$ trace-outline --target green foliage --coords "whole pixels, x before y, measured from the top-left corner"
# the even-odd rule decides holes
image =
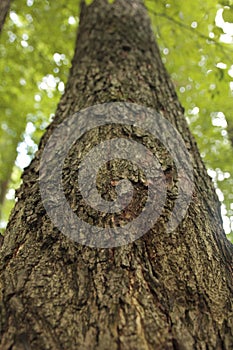
[[[223,14],[223,18],[225,22],[228,22],[233,23],[233,5],[225,8],[224,9]]]
[[[233,0],[220,0],[219,3],[220,5],[225,6],[232,6],[233,4]]]
[[[92,4],[91,3],[95,0],[85,0],[85,2],[88,6]],[[115,0],[108,0],[108,3],[112,4]]]
[[[162,0],[158,2],[147,0],[146,4],[152,19],[153,27],[160,47],[162,58],[173,80],[181,102],[185,108],[187,120],[196,139],[202,156],[211,176],[215,182],[220,200],[224,202],[222,210],[225,227],[228,233],[233,227],[233,197],[232,193],[233,175],[233,165],[231,160],[233,155],[232,146],[229,141],[230,135],[229,125],[233,125],[232,104],[232,66],[233,46],[223,42],[225,32],[223,28],[216,26],[216,13],[220,19],[221,4],[214,0],[189,2],[181,2],[177,0],[167,1]]]
[[[10,17],[5,24],[0,39],[0,74],[1,78],[0,85],[1,100],[0,107],[0,194],[3,193],[5,181],[9,182],[9,189],[14,186],[11,177],[17,153],[17,147],[27,138],[31,146],[27,146],[28,153],[35,151],[38,142],[45,128],[49,124],[49,119],[54,113],[62,91],[63,85],[67,78],[70,61],[72,57],[75,37],[76,37],[77,11],[71,2],[61,6],[57,2],[38,0],[34,6],[33,0],[12,2]],[[12,200],[6,200],[4,204],[0,202],[0,221],[5,222],[6,214]],[[25,130],[27,123],[33,123],[35,131],[28,136]]]

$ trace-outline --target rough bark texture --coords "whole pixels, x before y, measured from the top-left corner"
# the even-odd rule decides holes
[[[174,89],[161,61],[146,12],[140,0],[117,0],[111,5],[105,0],[97,0],[89,7],[83,6],[74,58],[66,90],[57,109],[56,116],[43,138],[35,158],[23,174],[23,184],[17,194],[18,200],[11,216],[1,252],[1,350],[36,349],[87,349],[121,349],[125,350],[170,349],[233,349],[233,325],[232,302],[233,289],[232,268],[232,246],[227,240],[223,232],[218,201],[214,189],[201,160],[195,143],[189,131]],[[167,206],[154,228],[140,239],[131,244],[119,248],[95,249],[76,244],[63,235],[53,226],[42,205],[38,184],[39,161],[45,144],[55,127],[74,112],[88,106],[109,101],[128,101],[154,108],[165,116],[181,133],[187,147],[192,155],[195,175],[195,190],[186,217],[174,233],[166,233],[165,224],[171,212],[175,189],[171,182],[168,193]],[[82,155],[95,144],[107,138],[122,136],[137,140],[155,152],[159,148],[149,134],[141,136],[132,129],[125,129],[118,126],[96,129],[87,134],[73,146],[66,160],[63,177],[64,189],[74,211],[88,221],[91,215],[92,224],[101,224],[102,217],[86,208],[77,194],[75,182],[79,162]],[[105,188],[115,169],[113,165],[102,169],[102,179],[99,185],[100,192]],[[118,174],[119,178],[133,177],[129,166],[123,165],[124,171]],[[139,176],[135,185],[137,191],[144,190]],[[169,170],[171,179],[175,170]],[[110,187],[108,195],[112,196]]]
[[[6,17],[10,7],[10,0],[0,0],[0,31],[1,33]]]

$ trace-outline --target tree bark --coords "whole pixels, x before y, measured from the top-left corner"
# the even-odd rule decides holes
[[[10,7],[10,0],[1,0],[0,3],[0,32],[1,32],[7,15]]]
[[[23,174],[23,183],[17,193],[18,199],[9,222],[1,251],[1,312],[0,323],[1,339],[0,348],[4,350],[33,349],[87,349],[125,349],[129,350],[166,349],[233,349],[233,323],[232,300],[233,291],[232,264],[233,248],[223,232],[219,203],[212,183],[201,160],[195,141],[191,135],[171,81],[163,65],[151,29],[147,12],[140,0],[116,0],[111,4],[104,0],[95,0],[89,7],[82,5],[79,30],[73,62],[65,92],[58,107],[55,118],[44,135],[35,158]],[[166,233],[166,223],[172,211],[176,190],[171,179],[165,210],[152,229],[135,242],[115,248],[91,248],[74,242],[59,232],[46,213],[41,199],[38,181],[40,160],[45,146],[56,127],[75,112],[96,103],[124,101],[151,107],[163,115],[180,133],[193,159],[195,187],[190,205],[184,219],[173,233]],[[66,196],[75,213],[97,225],[104,221],[103,216],[95,211],[85,210],[76,188],[78,166],[84,153],[102,141],[114,137],[127,137],[132,140],[136,140],[155,152],[161,150],[151,135],[140,135],[135,128],[116,125],[93,129],[75,143],[67,156],[63,170],[63,183]],[[116,176],[114,167],[112,163],[109,167],[103,168],[99,189],[102,194],[109,184],[107,177]],[[175,178],[175,168],[167,165],[165,152],[160,158],[168,178]],[[135,185],[137,191],[142,191],[141,201],[145,197],[143,183],[139,175]],[[130,163],[122,175],[119,169],[119,177],[133,179]],[[110,199],[115,195],[109,189]]]

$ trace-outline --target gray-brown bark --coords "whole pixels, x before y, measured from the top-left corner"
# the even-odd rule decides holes
[[[0,31],[1,33],[6,17],[10,7],[10,0],[0,0]]]
[[[196,145],[189,131],[174,89],[161,61],[154,39],[147,14],[140,0],[116,0],[112,6],[106,0],[96,0],[89,8],[83,6],[76,49],[66,90],[58,107],[55,119],[42,139],[35,158],[23,174],[23,183],[17,194],[18,200],[10,219],[1,253],[1,350],[34,349],[100,349],[140,349],[233,349],[233,324],[232,301],[233,290],[232,267],[232,246],[227,240],[223,232],[218,201],[212,184],[201,161]],[[174,232],[166,233],[166,222],[172,210],[175,188],[170,181],[165,210],[156,224],[147,234],[133,243],[118,248],[98,249],[86,247],[73,242],[58,231],[47,215],[41,201],[38,182],[39,161],[44,147],[55,126],[80,109],[96,104],[111,101],[127,101],[151,107],[164,115],[180,132],[193,158],[195,182],[195,191],[185,218]],[[102,216],[86,208],[76,191],[78,165],[83,154],[99,142],[116,136],[127,137],[142,143],[154,152],[159,150],[155,140],[148,135],[140,135],[135,129],[110,126],[92,130],[81,138],[71,149],[65,163],[63,174],[64,190],[73,210],[88,221],[91,217],[93,226],[104,221]],[[109,195],[112,199],[111,176],[116,176],[115,169],[113,165],[102,169],[102,180],[99,185],[100,192],[109,185]],[[117,173],[119,178],[132,178],[130,165],[121,164],[125,171]],[[176,172],[165,166],[167,161],[160,156],[160,160],[171,179]],[[145,196],[142,182],[139,175],[134,187]]]

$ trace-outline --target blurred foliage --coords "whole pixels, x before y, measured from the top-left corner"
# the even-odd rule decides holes
[[[0,92],[1,96],[0,107],[0,199],[4,195],[6,183],[10,189],[18,187],[20,178],[14,175],[20,173],[18,167],[26,166],[29,162],[32,155],[36,150],[40,138],[54,113],[68,75],[69,68],[73,53],[78,21],[78,3],[73,1],[60,2],[41,0],[37,0],[35,4],[33,0],[23,0],[12,3],[9,17],[4,26],[0,40],[0,74],[1,78],[0,85]],[[6,194],[6,201],[0,203],[0,210],[1,226],[5,227],[9,214],[9,209],[14,203],[12,190]],[[18,149],[20,155],[15,164]]]
[[[172,78],[181,102],[185,109],[186,116],[199,147],[201,154],[208,169],[209,175],[213,178],[220,199],[223,203],[222,208],[222,214],[224,221],[224,226],[229,238],[233,241],[233,185],[233,165],[232,161],[233,153],[233,117],[232,113],[233,81],[233,24],[224,23],[223,14],[231,7],[231,0],[225,1],[215,1],[215,0],[187,2],[176,0],[161,1],[147,0],[146,4],[152,19],[153,28],[159,44],[163,61]]]
[[[95,0],[85,0],[85,2],[88,6],[89,5]],[[108,1],[111,5],[115,0],[108,0]]]
[[[216,186],[219,197],[222,202],[222,213],[227,234],[233,231],[233,165],[231,161],[233,154],[233,118],[231,110],[233,90],[233,0],[212,0],[191,2],[176,0],[145,0],[152,22],[153,27],[161,52],[162,58],[173,80],[181,102],[186,110],[186,117],[195,136],[202,155]],[[0,77],[0,92],[1,96],[0,107],[0,197],[8,184],[5,203],[0,203],[1,225],[5,226],[13,200],[14,189],[19,185],[20,168],[28,163],[37,148],[38,141],[53,115],[66,81],[73,53],[78,21],[79,1],[75,0],[62,1],[42,0],[20,0],[12,3],[10,17],[5,24],[0,40]],[[227,235],[233,241],[233,233]]]

